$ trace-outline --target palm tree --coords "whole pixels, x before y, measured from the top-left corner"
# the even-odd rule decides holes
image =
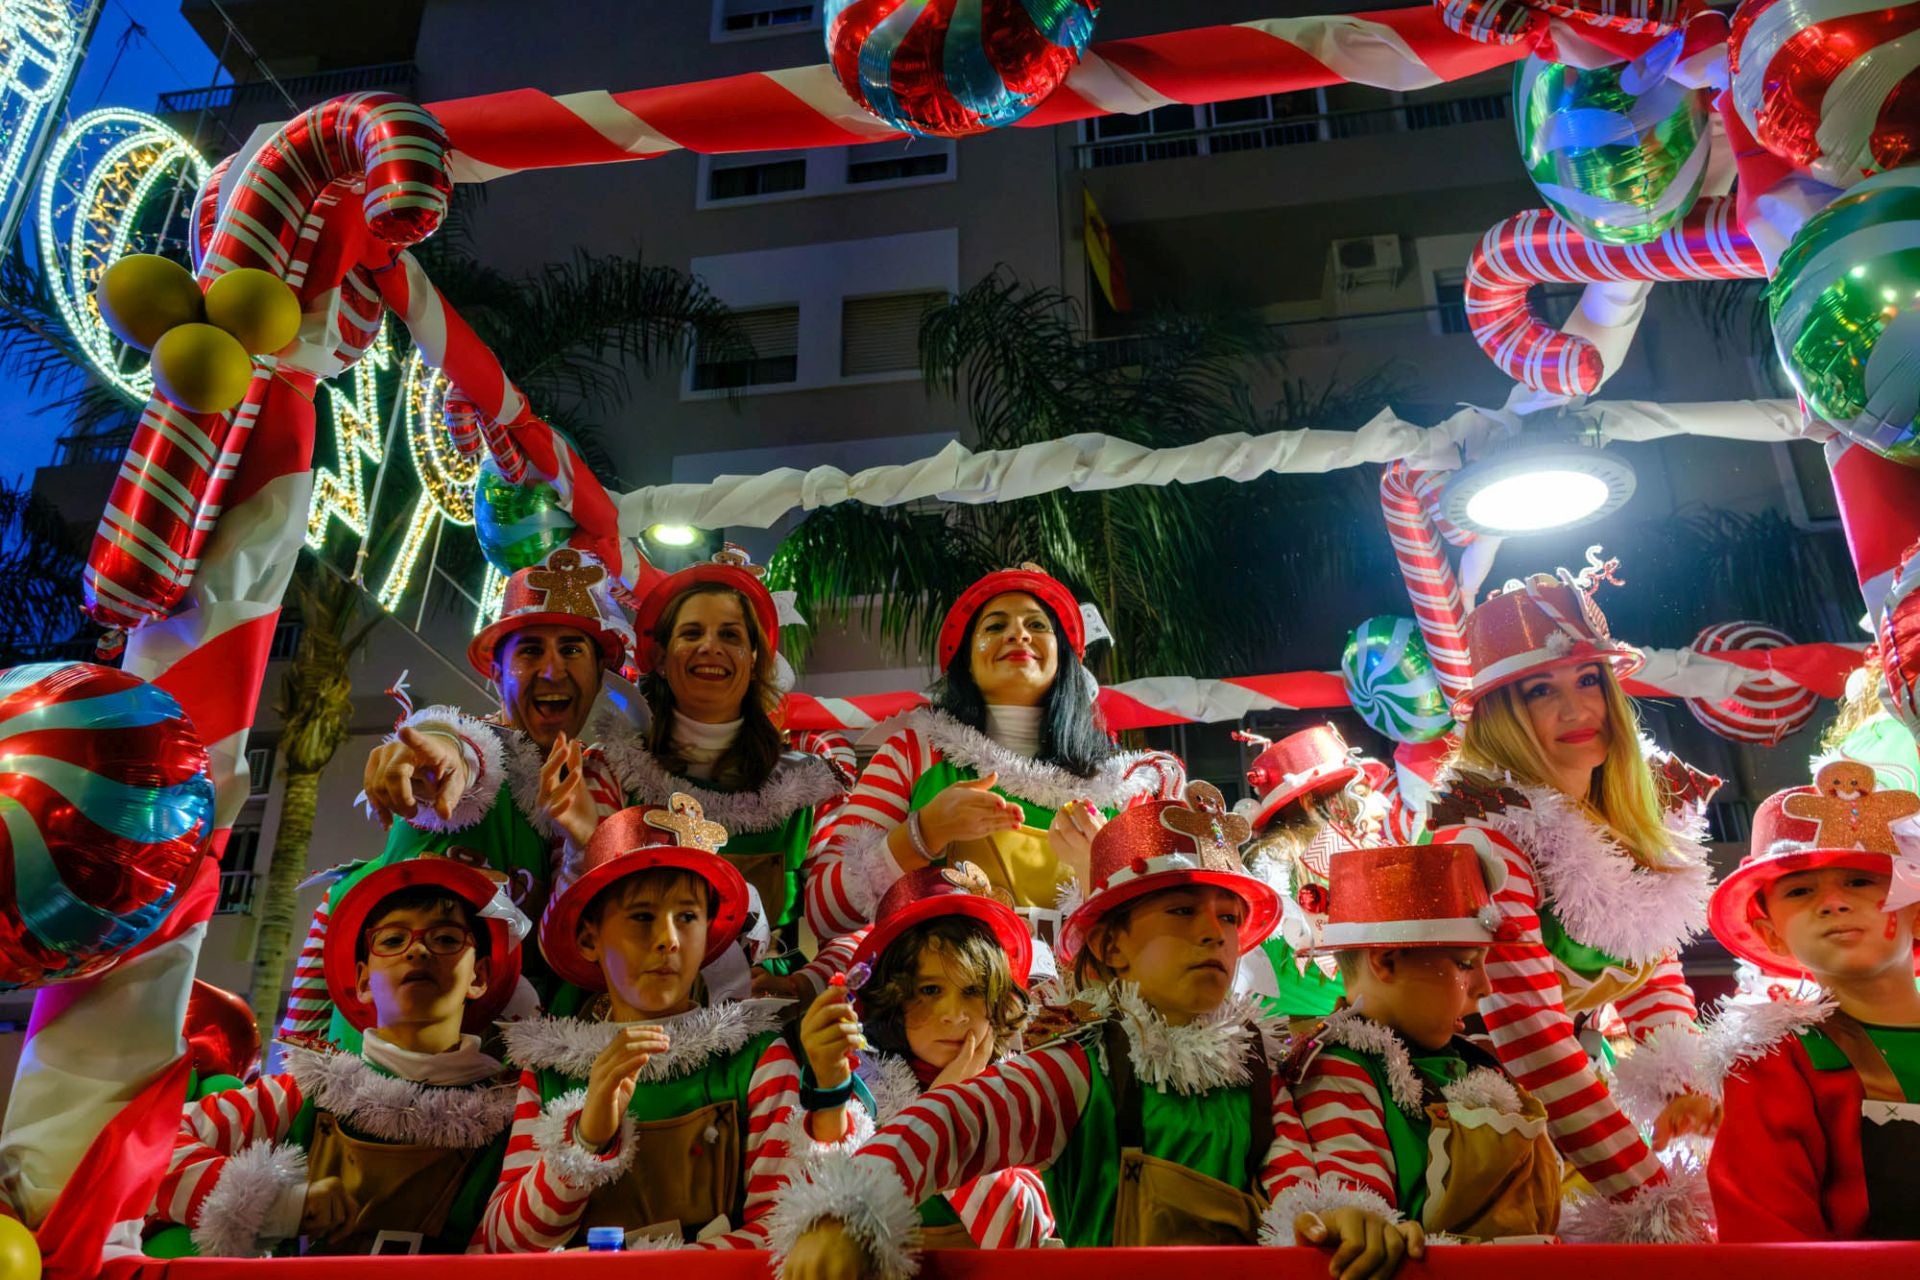
[[[34,493],[25,478],[0,478],[0,668],[28,661],[48,660],[83,632],[79,572],[86,544],[49,503]]]

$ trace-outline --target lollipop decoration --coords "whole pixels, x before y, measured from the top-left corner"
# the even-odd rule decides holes
[[[482,464],[474,495],[474,529],[486,559],[503,574],[542,563],[550,552],[567,544],[577,527],[553,486],[530,477],[518,484],[506,479],[491,456]]]
[[[1341,670],[1352,705],[1370,727],[1399,743],[1423,743],[1446,734],[1453,725],[1448,699],[1428,655],[1425,641],[1412,619],[1381,616],[1365,620],[1353,632],[1343,654]]]
[[[849,96],[881,121],[904,132],[922,136],[961,137],[1011,125],[1044,101],[1078,64],[1093,31],[1099,0],[829,0],[825,16],[827,53],[836,74]]]
[[[1730,695],[1719,698],[1689,698],[1686,705],[1697,720],[1724,739],[1772,747],[1808,725],[1818,707],[1818,695],[1791,681],[1767,672],[1743,683]],[[1705,656],[1732,651],[1764,650],[1789,647],[1795,642],[1781,632],[1762,623],[1738,621],[1711,626],[1702,631],[1691,646],[1692,652]]]
[[[205,749],[172,695],[131,675],[90,663],[25,665],[0,674],[0,868],[7,897],[0,901],[0,989],[19,989],[99,973],[153,932],[195,873],[214,825],[214,796]]]

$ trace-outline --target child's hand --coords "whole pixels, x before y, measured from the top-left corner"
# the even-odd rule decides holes
[[[834,1089],[843,1085],[851,1074],[848,1059],[850,1053],[868,1047],[845,986],[831,985],[813,1001],[801,1022],[800,1037],[816,1085],[823,1089]]]
[[[1721,1117],[1721,1107],[1709,1098],[1694,1094],[1683,1094],[1668,1100],[1654,1123],[1652,1147],[1656,1151],[1664,1150],[1676,1138],[1689,1135],[1709,1137],[1717,1131]]]
[[[622,1028],[598,1056],[589,1072],[586,1093],[576,1132],[581,1144],[595,1151],[603,1151],[617,1134],[620,1120],[633,1096],[638,1074],[654,1054],[666,1051],[669,1046],[669,1035],[664,1027],[642,1024]]]
[[[355,1212],[355,1207],[339,1177],[324,1177],[308,1183],[300,1227],[302,1234],[319,1241],[328,1241],[348,1223]]]
[[[865,1248],[850,1236],[841,1222],[826,1218],[800,1236],[789,1253],[781,1270],[782,1280],[854,1280],[873,1273],[876,1269]]]
[[[1295,1218],[1295,1237],[1310,1244],[1335,1247],[1328,1273],[1338,1280],[1385,1280],[1394,1273],[1403,1257],[1424,1258],[1425,1236],[1417,1222],[1389,1223],[1377,1214],[1349,1206],[1322,1214],[1304,1213]]]
[[[577,740],[571,741],[562,733],[557,736],[539,775],[538,805],[583,851],[590,841],[597,823],[596,808],[586,785],[583,768],[583,749]]]
[[[967,1080],[980,1073],[990,1064],[994,1037],[991,1028],[977,1028],[968,1032],[959,1054],[937,1075],[933,1083],[935,1087]]]

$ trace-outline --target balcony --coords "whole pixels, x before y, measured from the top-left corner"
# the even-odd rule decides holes
[[[213,914],[249,914],[253,905],[257,875],[254,871],[229,871],[220,873],[217,899]]]
[[[412,62],[398,62],[342,69],[303,76],[279,77],[278,83],[301,109],[345,94],[381,89],[412,98],[416,92],[418,69]],[[157,111],[163,115],[189,114],[204,111],[250,110],[285,111],[287,107],[279,89],[268,81],[250,81],[175,91],[159,96]]]

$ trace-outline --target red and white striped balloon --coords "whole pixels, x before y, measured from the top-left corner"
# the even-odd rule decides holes
[[[1689,698],[1686,703],[1697,720],[1720,736],[1736,742],[1773,746],[1810,723],[1819,702],[1813,691],[1769,672],[1741,684],[1732,694],[1721,698]],[[1738,621],[1711,626],[1702,631],[1691,647],[1696,654],[1711,655],[1732,650],[1766,650],[1792,646],[1795,642],[1778,630],[1758,622]]]

